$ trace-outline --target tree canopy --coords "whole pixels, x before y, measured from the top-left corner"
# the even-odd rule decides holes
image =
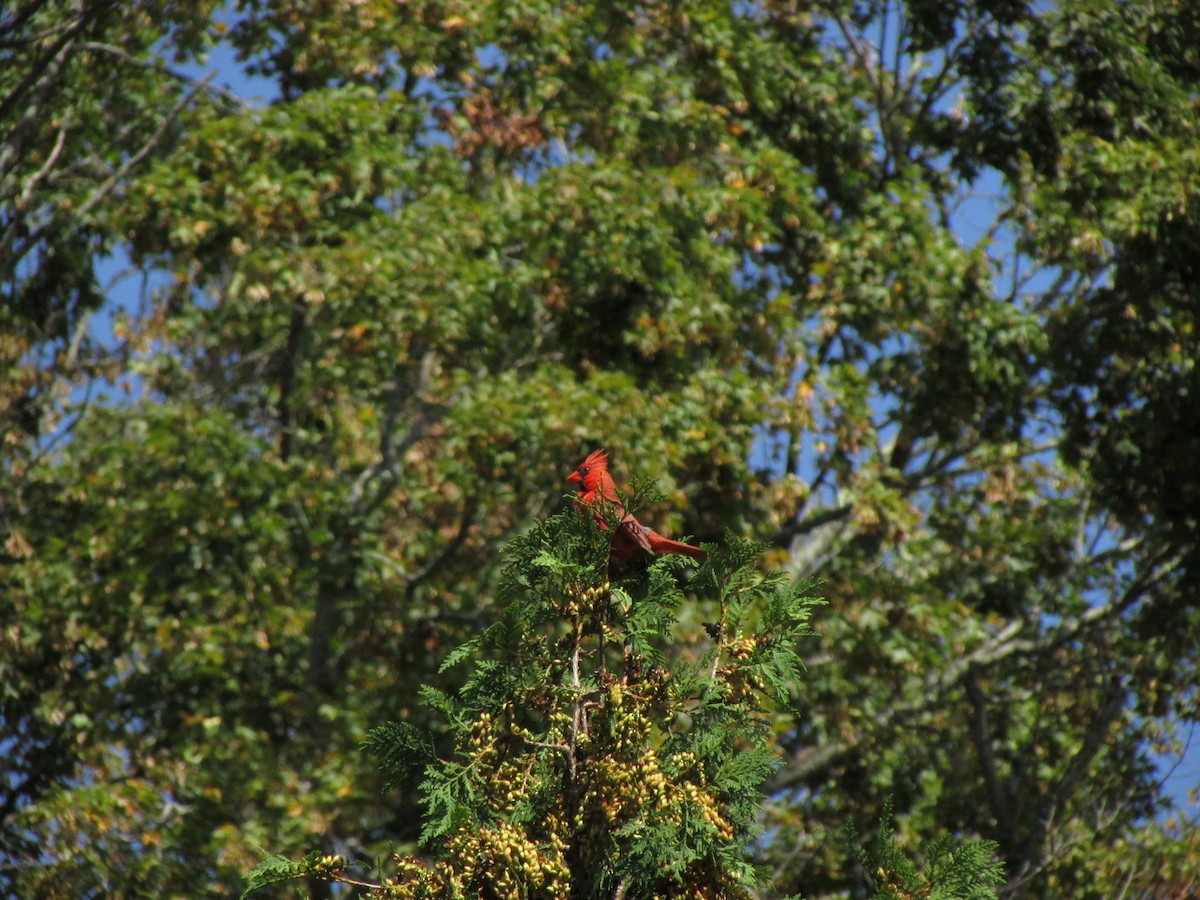
[[[1200,885],[1196,833],[1171,806],[1157,762],[1179,750],[1197,716],[1200,558],[1200,388],[1195,265],[1200,237],[1200,10],[1185,2],[1036,4],[1019,0],[493,3],[468,0],[17,1],[0,10],[0,639],[0,887],[24,895],[214,895],[236,893],[259,851],[382,855],[418,839],[415,782],[388,791],[357,745],[371,728],[396,720],[435,728],[418,688],[456,684],[440,665],[451,648],[497,620],[502,546],[561,508],[567,473],[594,447],[607,446],[623,479],[655,479],[665,499],[646,514],[663,531],[709,541],[729,532],[769,544],[769,566],[823,580],[818,643],[771,735],[783,767],[769,779],[758,856],[777,892],[821,897],[862,890],[839,833],[870,833],[890,797],[899,841],[975,836],[998,843],[1009,897],[1187,895]],[[274,92],[252,104],[203,71],[218,46]]]

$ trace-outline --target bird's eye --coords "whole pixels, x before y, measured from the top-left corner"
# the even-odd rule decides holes
[[[590,471],[588,467],[582,467],[578,470],[580,475],[586,477]]]

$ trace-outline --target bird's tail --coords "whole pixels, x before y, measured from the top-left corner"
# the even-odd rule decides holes
[[[667,538],[649,529],[646,535],[650,546],[650,550],[657,555],[666,555],[671,554],[687,556],[703,563],[707,556],[706,551],[696,546]]]

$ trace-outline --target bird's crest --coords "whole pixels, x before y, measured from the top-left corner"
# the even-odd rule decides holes
[[[607,471],[607,453],[605,449],[597,449],[588,456],[581,465],[581,468],[596,469]]]
[[[607,454],[605,449],[599,449],[594,451],[568,476],[568,480],[579,483],[581,492],[594,489],[600,481],[602,475],[607,475]]]

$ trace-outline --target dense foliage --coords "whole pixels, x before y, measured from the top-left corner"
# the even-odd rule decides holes
[[[1009,897],[1189,895],[1200,885],[1195,828],[1171,808],[1158,763],[1177,754],[1198,714],[1200,381],[1195,263],[1200,225],[1200,13],[1189,3],[874,0],[514,3],[470,0],[15,1],[0,9],[0,748],[0,891],[25,895],[230,895],[265,846],[283,855],[371,856],[419,839],[418,777],[389,793],[357,743],[387,720],[436,726],[419,686],[454,694],[463,673],[438,667],[451,647],[499,621],[500,547],[560,508],[563,476],[594,446],[667,491],[652,518],[663,530],[708,541],[727,532],[770,544],[767,566],[823,579],[822,639],[791,710],[770,735],[784,766],[769,779],[756,856],[776,890],[820,897],[862,889],[836,835],[849,823],[869,834],[892,796],[900,846],[976,835],[998,842]],[[206,53],[235,63],[265,100],[252,104],[206,74]]]
[[[473,659],[471,675],[454,695],[427,688],[424,701],[444,719],[454,752],[438,759],[433,738],[406,721],[373,728],[364,744],[392,776],[423,772],[424,842],[435,862],[398,857],[390,874],[374,884],[376,897],[478,897],[745,897],[758,879],[747,853],[764,780],[779,763],[767,743],[772,721],[770,697],[784,704],[801,679],[800,645],[814,601],[780,571],[763,576],[756,570],[757,548],[739,541],[717,548],[688,584],[690,610],[680,616],[685,600],[665,558],[652,564],[608,565],[611,534],[570,509],[509,543],[498,595],[504,610],[494,624],[449,656],[448,666]],[[253,874],[251,890],[301,875],[366,885],[345,859],[311,855],[297,864],[270,857]],[[674,659],[669,651],[682,645],[690,652]]]

